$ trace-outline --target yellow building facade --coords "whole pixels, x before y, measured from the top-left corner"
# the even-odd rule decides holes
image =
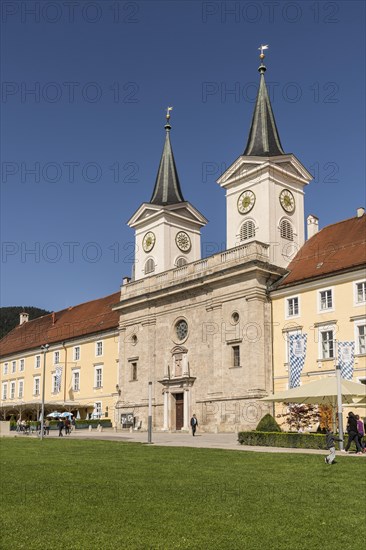
[[[55,411],[61,412],[68,411],[80,419],[95,418],[109,418],[114,425],[116,417],[116,405],[120,392],[118,384],[118,317],[112,312],[111,307],[117,300],[118,294],[110,296],[29,321],[26,314],[21,314],[21,324],[8,334],[1,342],[1,414],[3,419],[18,418],[38,419],[40,415],[44,382],[45,414]]]
[[[365,257],[366,218],[363,209],[359,209],[357,216],[327,227],[313,235],[299,252],[289,267],[289,274],[276,284],[271,294],[273,317],[273,337],[274,393],[289,389],[290,369],[289,353],[290,335],[307,334],[305,362],[301,374],[300,384],[302,385],[322,377],[334,374],[338,358],[339,342],[354,342],[353,374],[352,381],[366,383],[366,280]],[[360,407],[357,412],[362,416],[366,414],[366,409]],[[282,406],[278,405],[275,409],[277,413],[281,412]]]

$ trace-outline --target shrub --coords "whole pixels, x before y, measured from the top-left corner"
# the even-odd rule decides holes
[[[256,431],[263,432],[280,432],[282,431],[280,427],[272,415],[268,414],[266,414],[260,421],[257,426]]]
[[[265,446],[287,448],[301,448],[322,449],[326,449],[326,439],[325,435],[316,433],[278,432],[266,432],[253,431],[249,432],[239,432],[238,437],[239,443],[243,445],[256,446]]]

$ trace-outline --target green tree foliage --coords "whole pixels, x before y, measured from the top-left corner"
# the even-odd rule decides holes
[[[29,321],[39,317],[50,313],[49,311],[42,309],[28,306],[24,307],[20,306],[13,306],[11,307],[4,307],[0,308],[0,338],[2,338],[9,332],[19,324],[19,319],[20,313],[24,311],[29,313]]]
[[[281,430],[280,426],[278,424],[271,414],[266,414],[260,421],[257,426],[256,431],[267,432],[280,432]]]

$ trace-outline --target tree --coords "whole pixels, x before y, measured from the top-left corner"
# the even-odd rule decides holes
[[[277,415],[277,418],[284,418],[290,429],[290,431],[301,431],[305,429],[308,429],[313,426],[313,424],[319,422],[319,414],[317,405],[307,404],[292,404],[288,406],[288,411],[285,413]]]

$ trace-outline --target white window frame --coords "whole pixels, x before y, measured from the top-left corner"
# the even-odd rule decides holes
[[[16,382],[14,381],[10,381],[9,390],[9,398],[13,400],[14,398],[15,400],[16,392]]]
[[[2,384],[2,386],[1,399],[5,401],[8,399],[8,383],[6,382]]]
[[[80,360],[81,350],[80,346],[75,346],[73,349],[73,359],[74,361],[78,361]]]
[[[336,358],[336,325],[323,325],[318,327],[318,361],[334,361]],[[330,357],[325,357],[323,354],[323,339],[322,334],[328,332],[332,332],[332,340],[327,340],[333,342],[333,355]]]
[[[318,313],[325,313],[330,312],[335,310],[335,298],[334,287],[326,287],[328,288],[323,288],[319,290],[318,291],[317,297],[318,303],[317,305],[318,309]],[[328,292],[332,293],[331,294],[331,298],[332,306],[330,307],[322,308],[321,306],[322,300],[321,295],[322,293],[326,293]]]
[[[24,379],[20,379],[19,381],[18,379],[18,399],[22,399],[24,395]]]
[[[16,362],[17,364],[16,360],[12,360],[11,363],[11,374],[17,373],[16,372],[16,367],[17,366]]]
[[[92,414],[92,418],[97,419],[101,419],[103,415],[102,401],[98,401],[94,403],[94,409]],[[96,412],[97,411],[99,412]]]
[[[366,303],[366,282],[365,278],[360,280],[354,282],[354,306],[358,307],[360,306],[364,306]],[[358,285],[364,285],[365,288],[363,294],[364,294],[363,299],[364,300],[358,301]]]
[[[60,362],[60,352],[61,351],[58,350],[54,351],[53,357],[54,361],[53,360],[54,365],[58,365]]]
[[[24,372],[25,368],[25,359],[23,358],[19,360],[19,372]]]
[[[364,337],[366,341],[366,319],[365,317],[364,319],[360,319],[354,322],[354,331],[355,351],[355,355],[365,355],[366,351],[362,353],[360,350],[359,339],[359,329],[362,325],[363,326],[365,327],[365,332]]]
[[[33,396],[39,396],[40,394],[41,385],[40,383],[41,379],[40,376],[38,376],[33,378]],[[37,384],[36,383],[38,380],[38,392],[36,392],[36,388]]]
[[[9,363],[7,362],[5,362],[3,366],[3,375],[7,375],[9,371]]]
[[[103,387],[103,365],[95,365],[94,370],[94,387],[95,389],[99,389]],[[99,376],[98,373],[99,369],[101,371],[100,374],[100,385],[98,385],[99,383],[99,379],[98,381]]]
[[[103,342],[102,340],[98,340],[95,344],[95,356],[98,357],[99,357],[103,356],[104,348]],[[99,344],[101,347],[101,353],[98,353],[99,349]]]
[[[300,296],[298,295],[295,295],[285,298],[285,318],[287,319],[291,319],[300,317],[301,313],[300,312]],[[292,300],[296,300],[297,298],[297,302],[298,312],[294,314],[290,314],[289,309],[289,302]]]
[[[41,355],[36,355],[35,358],[35,368],[37,369],[41,367]]]
[[[72,390],[75,392],[79,392],[80,390],[80,369],[74,369],[72,373]],[[76,388],[75,386],[76,374],[78,378],[78,383]]]

